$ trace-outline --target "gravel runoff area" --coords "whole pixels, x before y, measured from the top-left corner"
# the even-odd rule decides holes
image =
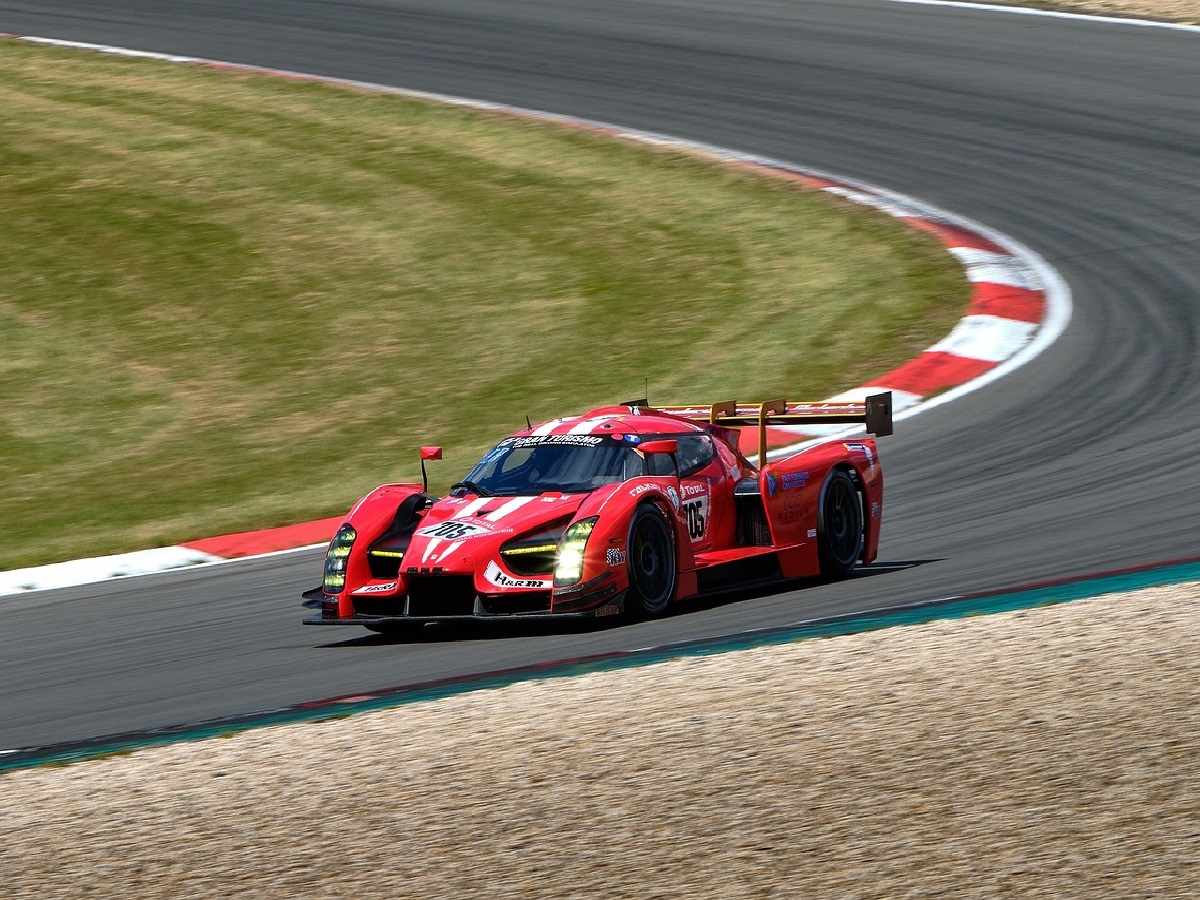
[[[59,767],[13,771],[0,777],[0,897],[215,897],[897,897],[935,894],[1038,897],[1200,897],[1200,582],[1034,609],[662,663],[638,669],[532,682],[310,725],[282,726]]]

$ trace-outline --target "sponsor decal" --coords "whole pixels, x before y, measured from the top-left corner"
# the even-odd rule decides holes
[[[642,483],[634,486],[629,490],[629,496],[636,498],[649,491],[656,489],[657,485],[646,483]]]
[[[875,519],[879,518],[881,510],[880,507],[880,503],[877,501],[873,501],[871,505],[871,518]]]
[[[641,437],[637,434],[627,434],[622,436],[614,435],[614,437],[621,439],[628,443],[636,445],[641,442]]]
[[[809,529],[807,533],[808,538],[817,538],[817,529]]]
[[[808,484],[810,474],[807,470],[803,472],[783,474],[780,480],[780,488],[784,491],[788,491],[804,487]]]
[[[765,478],[768,492],[768,496],[773,496],[777,493],[779,485],[774,473],[768,473]]]
[[[623,550],[616,548],[608,548],[606,551],[606,563],[611,567],[618,567],[625,564],[627,558],[626,554]]]
[[[568,434],[544,435],[505,439],[496,449],[503,447],[523,448],[546,444],[553,445],[597,446],[603,442],[603,436]]]
[[[709,489],[706,484],[698,482],[685,482],[681,487],[682,496],[684,500],[697,496],[708,493]]]
[[[397,587],[397,582],[393,581],[388,583],[376,585],[368,585],[352,592],[354,594],[364,594],[385,593],[394,591]]]
[[[805,505],[803,498],[799,495],[793,495],[783,499],[780,505],[779,520],[782,524],[790,524],[799,522],[811,514],[811,507]]]
[[[860,442],[845,442],[842,447],[851,452],[859,452],[865,455],[869,466],[874,467],[874,459],[872,449],[867,445]]]
[[[513,578],[503,572],[494,561],[489,561],[484,574],[485,579],[494,586],[505,588],[528,589],[549,589],[551,585],[551,580]]]
[[[640,483],[629,488],[628,495],[633,498],[637,498],[646,493],[655,490],[663,490],[661,485],[650,483]],[[679,493],[674,486],[670,486],[665,489],[666,496],[677,511],[680,509],[680,500]]]
[[[456,541],[491,533],[492,529],[476,522],[472,522],[450,519],[429,527],[419,530],[416,534],[423,537],[454,541]]]

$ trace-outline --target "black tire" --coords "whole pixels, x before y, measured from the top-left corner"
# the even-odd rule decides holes
[[[851,476],[844,469],[835,469],[830,473],[822,487],[818,507],[818,544],[821,575],[826,578],[834,579],[846,577],[855,567],[862,554],[864,539],[864,521],[861,499]]]
[[[665,612],[674,596],[677,577],[677,564],[670,526],[664,515],[655,505],[646,503],[638,507],[631,521],[627,543],[629,584],[626,600],[626,610],[633,617],[657,616]]]

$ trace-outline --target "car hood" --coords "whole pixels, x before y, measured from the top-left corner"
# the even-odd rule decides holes
[[[445,572],[472,569],[476,560],[495,558],[503,544],[522,535],[531,535],[552,526],[564,525],[576,513],[587,494],[564,494],[553,492],[536,496],[498,497],[449,497],[436,501],[414,533],[405,556],[406,566],[433,567]]]

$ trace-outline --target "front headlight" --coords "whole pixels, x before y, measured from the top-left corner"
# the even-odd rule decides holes
[[[339,594],[343,589],[345,584],[347,561],[357,535],[355,529],[348,524],[343,524],[331,542],[327,552],[324,570],[323,591],[327,594]]]
[[[582,578],[584,555],[587,541],[595,526],[598,517],[593,517],[575,522],[568,527],[559,545],[553,583],[555,587],[571,585],[577,583]]]

